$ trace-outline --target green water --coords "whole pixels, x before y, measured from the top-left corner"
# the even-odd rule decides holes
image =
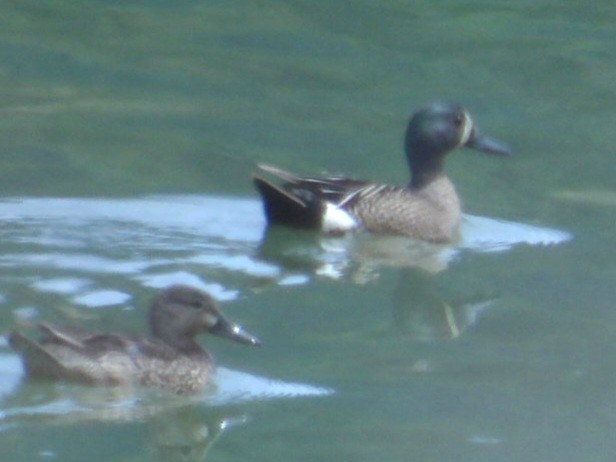
[[[401,461],[613,461],[615,454],[616,375],[615,246],[616,195],[613,160],[616,95],[616,7],[612,2],[540,1],[511,2],[293,1],[5,1],[0,10],[0,190],[5,200],[0,203],[0,334],[10,330],[23,315],[54,322],[79,321],[94,327],[132,332],[144,330],[143,310],[157,288],[172,282],[197,283],[214,293],[227,313],[264,341],[263,349],[252,350],[214,340],[206,342],[220,365],[258,378],[220,404],[206,399],[168,403],[168,398],[148,397],[119,405],[117,396],[88,395],[78,387],[25,383],[11,349],[0,342],[0,461],[264,460]],[[285,232],[262,239],[263,219],[249,177],[258,161],[310,173],[326,170],[395,183],[408,180],[401,149],[403,131],[411,111],[433,99],[450,99],[466,104],[481,130],[510,144],[516,156],[500,160],[461,150],[450,156],[447,167],[469,213],[567,231],[573,239],[555,245],[534,245],[524,238],[499,252],[467,247],[457,250],[436,275],[390,263],[375,265],[372,256],[331,242]],[[268,380],[299,386],[282,389]]]

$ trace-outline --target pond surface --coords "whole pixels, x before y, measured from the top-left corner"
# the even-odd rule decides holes
[[[215,295],[226,314],[263,340],[263,349],[249,349],[214,338],[203,341],[219,363],[214,389],[196,397],[176,397],[149,390],[112,390],[26,381],[17,356],[0,336],[0,461],[282,460],[391,461],[613,461],[615,453],[616,377],[616,272],[614,167],[616,82],[616,8],[609,2],[593,5],[576,2],[409,2],[201,1],[24,1],[3,4],[0,20],[0,335],[35,321],[83,324],[96,329],[132,333],[146,331],[145,312],[156,290],[174,283],[192,284]],[[462,150],[449,156],[447,170],[461,194],[466,214],[459,243],[439,246],[362,234],[335,239],[287,229],[267,229],[250,176],[259,161],[306,173],[339,172],[397,184],[409,180],[400,146],[405,125],[412,110],[437,98],[465,103],[481,130],[510,144],[516,155],[497,159]]]

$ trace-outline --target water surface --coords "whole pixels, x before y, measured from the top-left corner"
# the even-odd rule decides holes
[[[92,327],[135,333],[145,331],[144,312],[156,289],[180,281],[212,291],[227,314],[265,341],[262,350],[247,349],[211,338],[206,343],[222,367],[217,393],[188,400],[148,394],[132,396],[74,386],[27,383],[9,346],[0,343],[0,460],[335,460],[612,461],[614,452],[615,277],[613,148],[616,8],[609,2],[593,5],[572,1],[408,2],[202,1],[23,1],[4,4],[0,16],[0,190],[0,332],[32,320],[82,323]],[[325,170],[396,183],[408,181],[401,150],[402,131],[412,110],[433,99],[452,99],[467,105],[481,130],[512,145],[516,156],[499,160],[460,150],[450,157],[447,168],[461,195],[467,215],[461,244],[443,249],[363,235],[334,240],[280,229],[268,234],[249,176],[258,161],[313,174]]]

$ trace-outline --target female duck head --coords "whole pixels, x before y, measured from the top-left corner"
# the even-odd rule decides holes
[[[195,339],[198,334],[206,332],[233,340],[240,343],[252,345],[260,345],[260,341],[245,331],[239,326],[228,321],[219,310],[215,301],[209,294],[188,286],[175,285],[161,292],[154,301],[150,314],[150,324],[152,333],[154,337],[180,350],[188,351],[198,348]]]

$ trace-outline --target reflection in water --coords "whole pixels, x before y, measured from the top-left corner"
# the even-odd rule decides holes
[[[451,248],[395,236],[384,236],[362,233],[340,237],[329,237],[315,232],[278,227],[274,227],[266,229],[259,249],[259,257],[288,270],[302,271],[334,279],[348,278],[357,283],[367,282],[375,277],[379,266],[406,267],[410,266],[423,268],[432,272],[438,272],[446,267],[446,260]]]
[[[484,217],[465,215],[461,229],[462,237],[460,248],[483,252],[499,252],[511,250],[514,246],[522,244],[537,246],[546,246],[562,244],[572,239],[572,235],[567,232],[548,228]]]
[[[480,315],[494,305],[494,297],[481,294],[467,294],[456,300],[447,300],[439,291],[437,281],[445,269],[465,251],[488,253],[508,251],[518,244],[546,246],[559,244],[568,241],[571,237],[567,232],[474,216],[466,216],[462,227],[460,241],[454,245],[438,245],[395,236],[379,236],[366,233],[338,238],[327,237],[315,232],[294,230],[283,227],[273,227],[265,231],[259,250],[259,257],[286,270],[351,281],[358,284],[363,284],[378,278],[384,267],[399,268],[400,276],[392,299],[394,323],[397,329],[414,339],[424,341],[456,338],[477,322]]]
[[[148,422],[150,444],[148,446],[154,449],[154,460],[162,462],[187,461],[204,461],[212,447],[224,431],[232,427],[246,423],[249,419],[244,415],[235,415],[230,413],[226,415],[218,410],[210,410],[206,412],[193,406],[186,406],[160,415]]]
[[[483,311],[489,308],[494,302],[494,298],[478,297],[455,301],[446,301],[438,291],[437,284],[437,276],[419,268],[401,270],[397,286],[392,298],[393,316],[396,328],[405,334],[417,340],[424,341],[430,341],[442,339],[453,339],[459,336],[468,328],[474,325]]]
[[[456,246],[440,246],[397,237],[375,236],[364,233],[337,238],[282,228],[265,229],[260,202],[249,200],[202,196],[160,196],[120,200],[70,199],[17,199],[0,203],[0,216],[3,222],[0,234],[3,244],[0,266],[17,269],[28,286],[38,292],[58,294],[84,306],[99,307],[128,302],[134,290],[126,290],[127,281],[152,287],[161,287],[176,283],[190,284],[210,292],[218,299],[237,299],[242,288],[256,288],[269,284],[301,284],[316,276],[338,279],[347,278],[359,284],[375,279],[381,266],[416,267],[435,273],[442,271],[465,249],[482,252],[507,251],[517,244],[550,245],[566,242],[571,236],[560,231],[466,215],[461,231],[462,239]],[[115,287],[100,286],[102,276]],[[40,277],[48,271],[55,272],[52,278]],[[221,280],[231,281],[235,287],[221,284]]]
[[[258,285],[263,280],[272,280],[278,276],[279,269],[249,257],[259,238],[263,222],[257,201],[189,196],[169,196],[118,200],[72,199],[18,199],[0,202],[0,217],[3,223],[0,234],[3,244],[0,266],[17,270],[15,283],[23,283],[37,293],[58,295],[62,298],[69,297],[71,302],[94,308],[129,302],[133,293],[138,293],[134,286],[162,287],[177,283],[193,285],[212,293],[219,301],[238,298],[238,289],[221,284],[224,279],[235,281],[239,287]],[[51,272],[53,277],[44,277]]]
[[[219,407],[196,406],[190,401],[177,399],[168,395],[140,393],[137,397],[121,389],[95,389],[73,386],[53,386],[49,384],[34,386],[26,385],[13,400],[21,403],[18,409],[13,408],[4,413],[2,430],[7,431],[14,427],[27,426],[69,426],[95,422],[127,426],[142,423],[146,429],[147,448],[154,453],[147,459],[163,461],[205,461],[208,452],[224,431],[234,426],[241,425],[248,421],[248,417],[240,411]],[[52,456],[63,447],[59,445],[46,450]],[[5,414],[13,414],[10,418]]]
[[[250,417],[237,406],[249,401],[331,395],[332,390],[304,384],[283,382],[219,367],[213,379],[215,386],[205,393],[197,396],[181,396],[155,389],[137,388],[100,388],[61,383],[21,381],[23,375],[20,362],[16,355],[0,355],[0,431],[8,432],[29,425],[43,425],[66,426],[95,422],[119,425],[142,424],[146,426],[149,440],[147,446],[153,448],[155,460],[166,461],[204,461],[212,445],[224,431],[234,426],[247,423]]]
[[[300,230],[276,226],[266,228],[256,254],[257,258],[279,268],[282,281],[294,276],[301,275],[310,278],[316,275],[333,279],[340,279],[356,272],[356,266],[349,253],[355,236],[329,237],[317,232],[309,230]]]
[[[95,387],[57,382],[42,382],[22,381],[24,375],[21,363],[16,355],[4,355],[0,356],[0,372],[2,377],[0,422],[6,426],[17,420],[33,418],[37,421],[44,419],[66,423],[85,421],[139,421],[167,410],[186,405],[190,403],[210,408],[263,400],[326,396],[334,392],[330,389],[306,384],[281,381],[221,367],[217,368],[212,380],[212,386],[202,393],[192,396],[183,396],[157,389],[124,387]]]
[[[379,271],[381,267],[416,268],[434,274],[444,271],[464,249],[479,252],[500,252],[507,251],[520,244],[545,246],[560,244],[572,238],[567,232],[476,216],[466,215],[463,222],[460,240],[452,245],[441,245],[395,236],[386,236],[361,233],[339,237],[329,237],[315,232],[278,227],[267,228],[262,238],[258,254],[260,258],[288,271],[299,271],[335,279],[347,279],[357,283],[365,283],[378,277]]]
[[[545,246],[560,244],[572,238],[567,232],[467,215],[461,229],[461,240],[455,245],[441,246],[398,237],[378,236],[362,233],[340,237],[329,237],[316,233],[279,227],[265,229],[260,201],[206,196],[159,196],[129,199],[18,199],[0,202],[2,252],[0,256],[0,265],[11,270],[13,276],[0,281],[4,301],[10,303],[15,299],[28,304],[12,308],[37,313],[40,307],[77,305],[94,309],[117,305],[131,307],[133,294],[140,293],[139,286],[162,287],[176,283],[190,284],[210,292],[219,300],[236,299],[245,292],[272,285],[305,284],[317,276],[363,284],[378,278],[384,266],[404,269],[394,302],[397,324],[421,337],[442,336],[454,337],[467,326],[486,305],[487,301],[447,303],[439,299],[431,275],[442,273],[463,252],[504,252],[520,244]]]

